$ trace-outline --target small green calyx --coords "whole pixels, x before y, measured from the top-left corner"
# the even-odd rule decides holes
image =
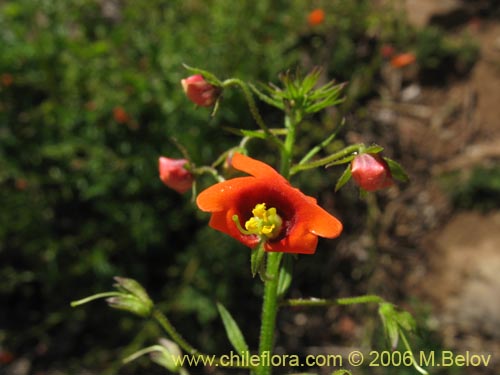
[[[277,209],[273,207],[266,209],[266,203],[258,203],[252,211],[253,217],[246,221],[245,226],[246,231],[250,234],[254,234],[266,240],[269,239],[274,239],[278,237],[281,231],[283,221],[277,213]]]

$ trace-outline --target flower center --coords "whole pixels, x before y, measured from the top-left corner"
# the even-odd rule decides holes
[[[277,213],[276,208],[272,207],[267,209],[265,203],[258,203],[252,211],[253,216],[245,222],[245,228],[250,234],[254,234],[259,236],[265,239],[273,239],[277,237],[280,233],[282,226],[282,221],[281,217]]]

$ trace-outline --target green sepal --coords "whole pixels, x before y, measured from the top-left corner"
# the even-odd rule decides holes
[[[174,342],[165,338],[161,338],[159,341],[161,345],[159,347],[163,349],[151,352],[150,355],[150,359],[155,363],[165,368],[170,371],[175,373],[179,372],[179,366],[173,358],[179,358],[183,355],[178,345]]]
[[[351,155],[335,161],[325,165],[325,169],[326,168],[336,165],[339,165],[351,162],[356,156],[357,155]]]
[[[242,333],[237,324],[227,309],[221,304],[217,302],[217,308],[221,317],[227,336],[234,349],[239,353],[249,351],[248,346]]]
[[[262,241],[257,247],[252,250],[251,255],[251,272],[253,277],[255,277],[257,273],[262,273],[260,272],[264,270],[263,266],[264,266],[265,255],[264,244]]]
[[[383,160],[387,162],[388,165],[392,175],[394,178],[403,182],[407,182],[409,179],[408,175],[406,173],[401,165],[397,162],[389,158],[383,156]]]
[[[389,303],[381,303],[379,309],[379,314],[381,317],[385,330],[388,339],[393,350],[397,347],[401,329],[410,332],[414,332],[416,329],[416,323],[414,319],[410,313],[406,311],[402,310],[398,310],[393,304]]]
[[[120,290],[130,294],[136,297],[141,301],[147,305],[147,306],[152,307],[153,303],[150,298],[146,291],[139,282],[133,279],[116,276],[115,275],[114,279],[117,283],[113,286],[119,290]]]
[[[282,262],[283,262],[279,272],[277,292],[278,298],[282,298],[288,290],[290,286],[292,281],[293,267],[293,260],[291,254],[284,254]]]
[[[342,175],[340,177],[336,184],[335,189],[335,191],[337,191],[348,182],[351,177],[351,166],[352,165],[348,164]]]
[[[206,81],[211,84],[222,88],[223,84],[222,83],[213,73],[197,68],[191,67],[186,64],[182,64],[184,68],[191,72],[192,73],[197,74],[201,74]]]
[[[368,147],[363,150],[363,153],[376,154],[377,154],[383,151],[385,149],[381,146],[375,144]]]
[[[395,317],[395,306],[390,303],[381,303],[379,307],[379,314],[381,318],[384,328],[385,333],[390,345],[393,350],[397,348],[399,337],[399,330],[397,322],[394,317]]]
[[[149,317],[151,314],[152,308],[135,296],[128,294],[122,294],[122,295],[114,297],[107,298],[106,301],[111,308],[113,308],[129,312],[135,315],[145,318]]]

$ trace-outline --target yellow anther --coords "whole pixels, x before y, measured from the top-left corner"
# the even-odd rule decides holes
[[[266,239],[273,239],[277,237],[281,231],[282,221],[281,217],[277,214],[277,210],[273,207],[266,209],[266,203],[258,203],[252,211],[253,217],[246,221],[245,228],[249,233],[257,235]]]
[[[253,232],[258,231],[260,223],[260,221],[258,218],[254,217],[250,218],[245,224],[246,231],[247,230]]]
[[[252,209],[252,214],[256,217],[265,220],[267,215],[265,202],[260,204],[257,204],[253,210]]]

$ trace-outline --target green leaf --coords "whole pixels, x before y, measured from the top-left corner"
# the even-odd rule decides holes
[[[335,191],[337,191],[348,182],[351,177],[351,167],[349,163],[341,176],[337,182],[335,187]]]
[[[337,370],[332,373],[332,375],[351,375],[353,374],[349,371],[344,369],[339,369],[341,370]]]
[[[242,333],[237,324],[228,311],[221,303],[217,303],[217,307],[226,331],[227,336],[234,348],[238,353],[245,352],[249,352],[248,346],[246,342]]]
[[[251,89],[259,99],[270,105],[278,108],[283,110],[284,108],[283,101],[280,101],[276,100],[269,96],[265,94],[258,89],[254,85],[249,83],[249,86]],[[267,89],[269,88],[264,87]]]
[[[391,172],[392,176],[398,180],[403,181],[401,182],[406,182],[410,179],[406,173],[401,165],[397,162],[389,158],[385,157],[382,158],[387,162],[387,163]]]
[[[284,254],[282,268],[281,266],[278,278],[278,283],[277,292],[279,298],[284,296],[291,284],[292,280],[293,264],[293,260],[291,254]]]
[[[267,137],[266,133],[265,133],[261,131],[257,131],[241,129],[240,131],[243,136],[248,137],[255,138],[266,139]]]

